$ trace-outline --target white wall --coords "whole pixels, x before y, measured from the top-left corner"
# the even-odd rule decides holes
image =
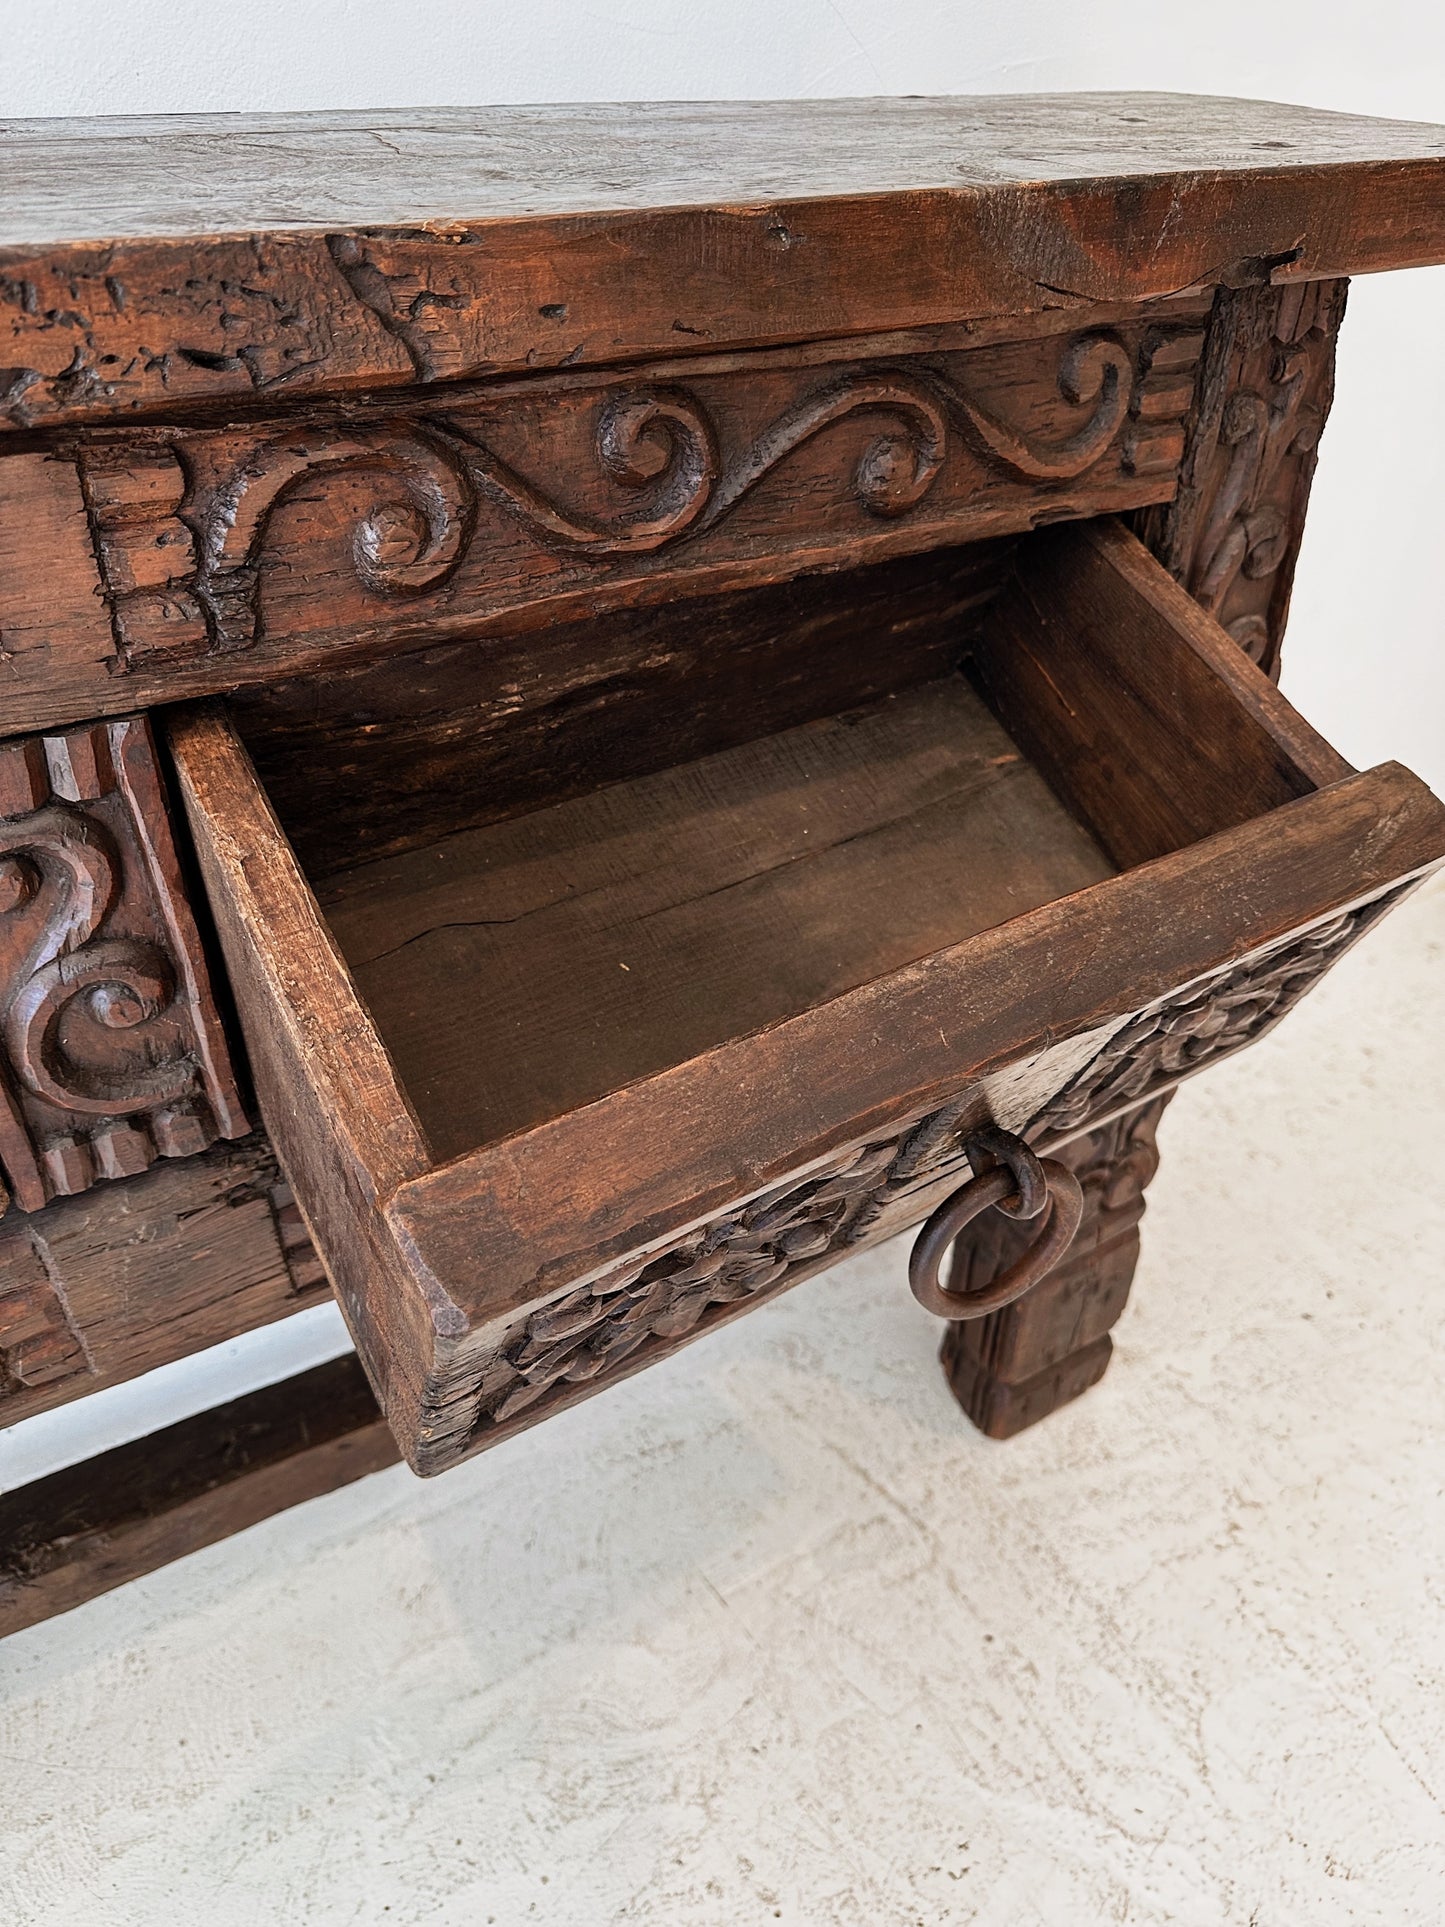
[[[1445,121],[1445,7],[1437,0],[1317,0],[1214,0],[1209,8],[1147,0],[736,0],[435,0],[425,9],[405,0],[245,0],[240,6],[180,6],[173,0],[0,0],[0,116],[421,105],[572,99],[749,97],[1141,88],[1251,95],[1358,112]],[[1326,436],[1287,650],[1286,690],[1343,752],[1361,765],[1398,755],[1445,793],[1445,614],[1439,587],[1445,496],[1445,269],[1356,282],[1342,346],[1337,404]],[[335,1318],[323,1313],[236,1344],[227,1379],[188,1361],[165,1375],[168,1389],[124,1387],[38,1421],[0,1452],[2,1486],[328,1354],[339,1342]]]
[[[396,0],[248,0],[244,6],[183,8],[168,0],[6,0],[0,11],[7,66],[0,78],[0,114],[255,109],[583,99],[748,97],[1140,87],[1275,97],[1354,111],[1428,118],[1445,117],[1445,18],[1435,0],[1319,0],[1310,9],[1282,0],[1213,0],[1209,7],[1139,0],[990,0],[652,0],[434,0],[426,8]]]

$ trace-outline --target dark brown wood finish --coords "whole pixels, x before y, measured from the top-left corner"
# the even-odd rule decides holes
[[[1345,308],[1346,282],[1324,279],[1284,288],[1222,289],[1216,297],[1177,495],[1169,506],[1143,512],[1135,521],[1145,541],[1189,592],[1272,677],[1278,678],[1280,647],[1319,444],[1333,396],[1335,343]]]
[[[1014,1304],[979,1320],[947,1325],[941,1355],[950,1386],[973,1422],[990,1438],[1008,1439],[1098,1383],[1108,1365],[1112,1348],[1109,1331],[1124,1311],[1139,1253],[1139,1225],[1144,1209],[1143,1193],[1158,1167],[1155,1133],[1170,1097],[1167,1093],[1055,1149],[1052,1154],[1074,1172],[1084,1189],[1085,1215],[1067,1257],[1043,1283]],[[995,1212],[976,1222],[956,1244],[949,1289],[978,1292],[992,1282],[1030,1241],[1031,1232]]]
[[[1118,523],[1066,527],[1043,534],[1030,546],[1026,568],[983,626],[970,658],[994,707],[1020,745],[1123,866],[1136,864],[1252,818],[1351,774],[1351,767],[1305,723],[1228,637]]]
[[[1048,532],[1020,554],[1020,589],[996,607],[1002,630],[1073,575],[1081,593],[1055,613],[1067,659],[1090,698],[1130,672],[1140,696],[1113,733],[1095,728],[1102,701],[1079,701],[1072,753],[1047,745],[1054,692],[1009,691],[1024,742],[1042,742],[1042,773],[1086,799],[1094,835],[1136,867],[971,935],[962,903],[923,943],[929,953],[851,988],[795,985],[796,1003],[732,1038],[687,1043],[678,1059],[608,1090],[550,1093],[544,1120],[440,1164],[344,962],[228,724],[212,713],[178,723],[171,739],[268,1117],[392,1421],[416,1469],[440,1469],[470,1445],[484,1378],[523,1311],[672,1249],[680,1229],[719,1221],[771,1189],[829,1171],[947,1102],[1010,1072],[1030,1088],[1030,1116],[1079,1071],[1055,1041],[1101,1031],[1087,1056],[1102,1061],[1108,1032],[1170,997],[1194,1026],[1193,980],[1212,975],[1259,1020],[1215,1026],[1232,1046],[1245,1042],[1276,1007],[1276,991],[1252,1001],[1227,972],[1287,941],[1306,946],[1311,976],[1333,955],[1341,913],[1392,890],[1445,855],[1445,811],[1411,777],[1388,769],[1350,777],[1261,674],[1122,529]],[[534,865],[543,847],[526,821],[506,827],[499,858],[474,915],[512,918],[508,890],[567,891]],[[1177,701],[1175,757],[1162,742],[1170,689],[1186,691],[1231,761],[1234,783],[1199,783],[1194,717]],[[647,882],[644,835],[636,875],[669,900],[677,801],[660,806],[657,880]],[[1081,774],[1120,758],[1131,731],[1150,783],[1083,783]],[[1107,659],[1068,645],[1071,622],[1110,629]],[[389,884],[415,867],[401,858],[365,914],[386,924]],[[414,923],[398,898],[393,932],[426,931],[431,910]],[[1137,840],[1149,795],[1158,801],[1149,841]],[[836,897],[838,928],[850,927],[851,887]],[[624,789],[607,806],[617,823],[627,824]],[[659,795],[687,799],[673,778],[658,778]],[[483,978],[470,1003],[486,1010],[491,987]],[[392,1014],[373,980],[384,1035]],[[977,651],[992,662],[988,618]],[[1155,1084],[1171,1073],[1146,1052]],[[1064,986],[1051,960],[1071,958]],[[743,942],[740,977],[755,975]],[[603,861],[610,887],[626,873]],[[610,895],[596,899],[605,933]]]
[[[281,1511],[396,1463],[399,1454],[357,1360],[349,1356],[223,1405],[0,1497],[0,1638],[84,1603],[156,1568],[221,1540]]]
[[[1349,274],[1445,258],[1445,131],[1241,102],[1090,96],[6,124],[0,148],[0,820],[50,827],[68,909],[30,942],[50,855],[13,854],[0,1107],[18,1203],[0,1226],[0,1424],[314,1301],[324,1289],[310,1222],[406,1455],[428,1472],[591,1394],[842,1255],[918,1222],[967,1176],[963,1136],[992,1118],[1079,1171],[1087,1214],[1069,1258],[1042,1288],[945,1342],[949,1380],[975,1423],[1005,1437],[1095,1381],[1128,1289],[1159,1109],[1174,1083],[1264,1032],[1445,849],[1445,812],[1402,770],[1352,774],[1271,689]],[[390,1457],[354,1365],[316,1373],[0,1502],[0,1625],[27,1623]],[[193,1063],[186,1111],[241,1131],[139,709],[234,690],[235,714],[181,721],[176,754],[266,1116],[306,1215],[278,1176],[266,1140],[184,1144],[166,1107],[63,1116],[38,1087],[77,1052],[91,1095],[143,1040],[141,1079]],[[1015,1248],[991,1213],[959,1245],[957,1279],[989,1285]],[[36,1055],[48,970],[75,1006]],[[119,971],[151,946],[158,991]]]
[[[333,877],[319,894],[323,911],[439,1161],[535,1125],[886,974],[933,950],[1107,877],[1113,867],[959,676],[489,828],[468,832]]]
[[[1327,280],[1277,288],[1221,289],[1216,296],[1177,495],[1172,504],[1133,517],[1140,534],[1173,575],[1270,677],[1278,678],[1282,635],[1319,443],[1332,398],[1335,340],[1345,307],[1346,282]],[[1007,1437],[1089,1388],[1109,1363],[1107,1328],[1123,1310],[1139,1248],[1128,1201],[1154,1168],[1149,1110],[1140,1113],[1142,1137],[1125,1145],[1118,1166],[1104,1165],[1109,1196],[1124,1199],[1098,1219],[1120,1233],[1094,1235],[1095,1186],[1085,1186],[1090,1212],[1064,1267],[1024,1304],[976,1326],[951,1327],[943,1348],[944,1365],[961,1404],[982,1430]],[[1017,1254],[997,1219],[969,1227],[955,1247],[958,1276],[973,1289],[985,1288]],[[1127,1075],[1149,1074],[1141,1064],[1128,1066]],[[1198,1047],[1198,1038],[1184,1037],[1179,1048]],[[1111,1126],[1099,1141],[1109,1153]]]
[[[321,880],[374,858],[416,849],[459,830],[496,822],[850,709],[952,672],[965,653],[982,610],[1012,573],[1014,544],[1008,538],[845,571],[803,575],[761,588],[635,609],[478,645],[461,643],[236,692],[229,707],[308,876]]]
[[[13,1212],[0,1227],[0,1428],[330,1299],[330,1288],[266,1138],[259,1132],[236,1144],[220,1144],[193,1158],[161,1161],[138,1177],[58,1200],[35,1213]]]
[[[15,1204],[33,1212],[51,1198],[80,1192],[98,1179],[131,1176],[159,1157],[191,1156],[219,1137],[242,1137],[250,1128],[237,1094],[175,848],[147,721],[133,718],[0,744],[0,1168]]]
[[[449,638],[514,632],[603,610],[736,588],[1024,529],[1037,521],[1159,504],[1173,495],[1209,300],[1190,294],[1126,315],[1116,309],[1049,317],[956,344],[848,341],[586,374],[568,373],[447,390],[444,397],[218,427],[87,432],[59,452],[0,457],[0,519],[29,530],[40,498],[46,568],[73,585],[57,605],[31,576],[15,574],[0,606],[10,643],[9,710],[17,722],[206,693]],[[73,604],[89,595],[89,619],[77,628]]]
[[[329,390],[426,384],[538,365],[563,366],[1151,298],[1193,285],[1316,278],[1437,261],[1445,254],[1442,130],[1270,104],[1180,96],[1099,94],[783,103],[712,103],[8,123],[0,253],[9,335],[4,403],[14,427],[162,411],[209,400],[276,402]]]

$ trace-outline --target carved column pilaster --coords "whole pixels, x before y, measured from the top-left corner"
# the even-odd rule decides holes
[[[1188,419],[1179,491],[1173,503],[1139,512],[1134,519],[1138,531],[1166,567],[1272,677],[1278,677],[1280,648],[1319,442],[1333,397],[1336,336],[1344,313],[1347,283],[1341,279],[1219,291],[1211,314],[1193,407]]]
[[[28,1211],[103,1179],[133,1175],[161,1156],[185,1156],[249,1128],[236,1091],[195,925],[188,906],[146,719],[130,718],[0,744],[0,1166],[13,1203]]]

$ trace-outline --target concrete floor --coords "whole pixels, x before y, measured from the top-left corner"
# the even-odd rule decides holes
[[[1443,1525],[1445,886],[1399,911],[1268,1042],[1184,1090],[1166,1120],[1136,1293],[1104,1386],[1011,1445],[983,1442],[952,1407],[934,1360],[938,1329],[907,1295],[899,1245],[846,1265],[650,1373],[427,1487],[399,1469],[293,1513],[0,1647],[0,1918],[19,1927],[321,1927],[386,1922],[431,1927],[745,1927],[776,1920],[804,1927],[1087,1927],[1087,1923],[1423,1927],[1445,1921],[1445,1536]]]

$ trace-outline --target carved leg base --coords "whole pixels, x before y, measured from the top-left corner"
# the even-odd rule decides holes
[[[1012,1437],[1085,1392],[1101,1379],[1111,1356],[1112,1342],[1107,1335],[1024,1382],[1015,1384],[993,1375],[981,1361],[970,1356],[950,1334],[940,1353],[952,1392],[974,1425],[989,1438],[1004,1440]]]
[[[1113,1348],[1108,1334],[1126,1305],[1139,1250],[1139,1224],[1144,1208],[1143,1193],[1158,1165],[1154,1131],[1169,1099],[1166,1094],[1075,1140],[1052,1154],[1077,1173],[1085,1193],[1084,1217],[1069,1256],[1047,1280],[1015,1303],[983,1319],[949,1325],[940,1355],[952,1391],[974,1424],[990,1438],[1007,1439],[1086,1391],[1102,1378]],[[988,1285],[1030,1239],[1032,1227],[1016,1227],[994,1212],[968,1228],[956,1245],[949,1285],[957,1291],[976,1291]]]

